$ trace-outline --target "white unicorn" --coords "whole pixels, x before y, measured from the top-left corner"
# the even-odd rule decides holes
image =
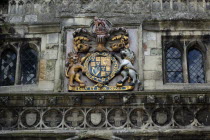
[[[132,78],[129,80],[130,82],[129,86],[130,85],[131,86],[135,86],[136,82],[137,82],[140,87],[140,85],[141,83],[138,77],[138,74],[133,65],[135,57],[134,52],[127,48],[124,48],[120,53],[122,57],[122,60],[119,56],[115,55],[113,55],[117,58],[120,63],[120,65],[116,73],[117,74],[121,74],[123,77],[123,79],[119,81],[118,80],[117,86],[122,86],[127,79],[130,78]],[[130,81],[131,80],[132,79],[132,81]]]

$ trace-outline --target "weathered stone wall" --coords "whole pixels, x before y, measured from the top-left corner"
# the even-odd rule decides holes
[[[24,41],[37,40],[36,45],[38,49],[39,60],[38,65],[38,83],[35,85],[21,85],[5,87],[1,87],[1,92],[5,92],[24,91],[31,91],[44,90],[53,91],[55,86],[54,82],[55,83],[59,81],[59,79],[56,73],[58,74],[61,72],[57,72],[61,69],[57,67],[60,65],[60,61],[61,57],[59,51],[61,46],[60,45],[61,40],[60,38],[61,34],[59,32],[60,27],[57,25],[47,25],[43,26],[31,25],[24,26],[22,25],[18,25],[14,26],[8,25],[12,27],[7,28],[9,29],[13,29],[14,33],[10,34],[3,26],[2,28],[6,37],[2,36],[5,40],[1,45],[4,46],[9,43],[20,43]],[[10,40],[12,39],[13,41]]]
[[[108,1],[96,0],[84,1],[76,0],[70,1],[66,0],[62,1],[47,0],[43,1],[24,1],[10,0],[9,3],[8,14],[4,15],[6,17],[5,21],[12,25],[15,30],[15,33],[9,37],[22,38],[41,38],[40,50],[39,75],[39,82],[37,87],[33,88],[28,88],[28,90],[48,90],[63,91],[65,86],[64,82],[65,78],[63,77],[66,49],[69,47],[67,43],[67,31],[81,27],[88,27],[94,16],[102,17],[111,21],[114,26],[124,26],[130,29],[136,29],[138,32],[138,37],[139,39],[136,47],[139,51],[138,60],[140,79],[143,81],[145,90],[152,90],[156,89],[160,90],[165,89],[176,89],[193,88],[189,84],[171,85],[164,85],[163,75],[164,77],[162,62],[163,58],[162,55],[162,37],[167,35],[174,36],[181,35],[185,36],[190,35],[200,35],[200,36],[208,34],[208,22],[203,20],[208,20],[209,11],[209,2],[196,0],[194,1],[178,1],[172,0],[168,1],[160,0],[150,1],[146,0],[140,1],[122,1]],[[196,88],[208,88],[207,84],[203,84]],[[17,88],[19,91],[27,89],[26,86],[20,90]],[[14,91],[10,87],[8,90]]]
[[[100,0],[89,0],[85,1],[81,0],[45,0],[42,1],[38,0],[35,1],[31,0],[9,0],[9,7],[8,12],[10,15],[9,22],[16,23],[34,23],[39,22],[46,23],[63,21],[59,18],[68,18],[97,16],[111,18],[114,22],[119,24],[132,23],[140,23],[144,20],[161,20],[184,19],[208,19],[210,10],[209,5],[209,1],[199,0],[185,0],[181,1],[177,0],[118,0],[106,0],[108,1]]]
[[[209,89],[210,75],[209,34],[210,0],[10,0],[7,8],[0,9],[0,45],[3,49],[4,44],[19,42],[26,40],[35,41],[39,51],[38,82],[33,85],[17,85],[4,87],[0,87],[0,130],[0,139],[14,139],[14,137],[21,139],[83,139],[87,138],[122,139],[145,139],[152,140],[156,139],[165,140],[170,138],[175,140],[182,139],[209,139]],[[92,92],[88,93],[72,92],[67,92],[67,80],[64,75],[66,56],[71,45],[69,45],[69,33],[79,28],[85,28],[89,30],[89,25],[95,16],[108,19],[112,22],[114,27],[125,27],[131,31],[136,31],[128,38],[135,41],[136,59],[136,63],[144,91],[116,92]],[[206,83],[200,84],[189,84],[186,73],[184,83],[165,83],[164,78],[165,74],[164,69],[164,43],[168,41],[175,41],[192,43],[197,41],[203,43],[206,49],[205,70]],[[91,123],[91,113],[101,113],[102,120],[100,124],[96,125]],[[31,120],[31,114],[36,114],[35,121],[26,122],[27,119]],[[187,72],[187,63],[184,67],[184,71]]]
[[[145,61],[144,62],[144,75],[145,89],[154,90],[154,89],[158,90],[171,89],[181,89],[185,90],[194,89],[209,89],[209,72],[208,74],[209,68],[209,56],[208,58],[209,46],[208,39],[209,32],[208,28],[203,28],[208,26],[209,22],[187,21],[167,21],[165,22],[145,22],[143,25],[143,45]],[[185,79],[184,83],[178,84],[168,83],[164,84],[164,65],[163,67],[164,61],[164,41],[168,42],[173,41],[187,42],[184,48],[187,49],[190,45],[198,41],[203,43],[206,49],[207,56],[205,60],[206,66],[206,84],[197,84],[196,86],[188,83],[186,75],[184,75],[186,80]],[[186,63],[183,66],[186,74],[187,69],[187,65]],[[186,58],[186,55],[183,57]]]

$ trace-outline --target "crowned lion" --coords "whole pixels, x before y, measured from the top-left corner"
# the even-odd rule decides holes
[[[68,55],[68,61],[66,65],[67,68],[66,69],[65,73],[67,78],[69,78],[69,86],[74,87],[75,87],[74,81],[78,82],[80,87],[84,87],[86,86],[84,82],[80,79],[80,75],[79,71],[82,70],[82,73],[85,73],[86,71],[83,65],[82,64],[85,60],[88,57],[81,58],[78,53],[70,52]]]

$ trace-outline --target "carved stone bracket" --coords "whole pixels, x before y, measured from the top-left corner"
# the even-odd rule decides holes
[[[96,97],[98,101],[99,104],[103,104],[105,100],[105,96],[101,95],[103,96],[98,96]]]
[[[156,101],[156,97],[153,95],[148,95],[146,99],[147,99],[147,103],[154,104]]]
[[[57,103],[57,97],[49,97],[48,100],[48,104],[52,106],[56,105]]]
[[[199,94],[201,95],[197,95],[197,102],[200,103],[206,103],[206,95],[204,94]]]
[[[2,96],[4,97],[0,97],[0,104],[2,105],[6,105],[7,106],[9,102],[9,97],[7,96]]]
[[[26,96],[25,99],[25,105],[28,106],[33,106],[34,102],[34,98],[29,96]]]
[[[73,103],[75,105],[81,105],[82,103],[82,97],[80,96],[76,96],[78,97],[72,97]]]

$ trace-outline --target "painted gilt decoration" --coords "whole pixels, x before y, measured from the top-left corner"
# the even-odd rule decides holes
[[[91,31],[81,28],[77,29],[73,34],[73,46],[68,54],[68,59],[66,65],[66,76],[69,80],[68,85],[68,90],[71,91],[122,91],[133,90],[134,88],[139,89],[140,85],[139,75],[134,66],[135,58],[134,52],[130,49],[129,44],[129,35],[127,30],[123,27],[119,28],[112,28],[112,24],[107,20],[95,17],[91,24]],[[85,78],[91,80],[87,82],[84,80]],[[119,78],[121,74],[122,78]]]

